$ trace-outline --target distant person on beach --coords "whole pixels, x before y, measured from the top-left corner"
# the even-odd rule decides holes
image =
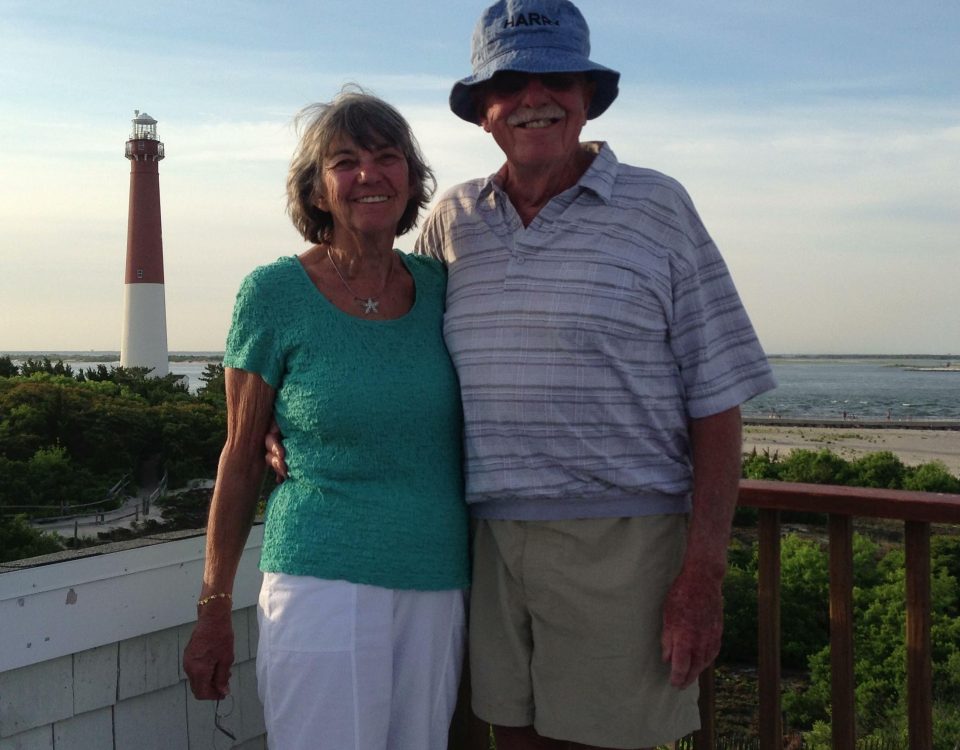
[[[640,748],[673,741],[699,726],[696,679],[718,654],[722,624],[721,587],[740,472],[742,402],[774,386],[773,376],[724,263],[683,188],[669,176],[620,163],[607,143],[578,140],[585,122],[601,115],[617,97],[619,73],[590,60],[589,29],[578,9],[566,0],[501,0],[483,11],[472,38],[472,74],[454,84],[449,102],[454,114],[491,134],[507,159],[496,173],[449,189],[434,207],[418,240],[418,251],[446,261],[449,272],[444,335],[459,375],[464,408],[467,500],[476,524],[469,646],[474,712],[494,726],[497,748]]]
[[[464,588],[468,585],[467,514],[463,500],[461,439],[462,418],[457,379],[441,335],[447,272],[438,260],[394,251],[394,238],[413,228],[435,185],[405,120],[387,102],[347,89],[330,104],[315,106],[301,115],[302,135],[288,174],[288,208],[295,225],[312,248],[253,270],[239,290],[225,353],[228,428],[209,515],[205,569],[198,604],[198,621],[184,655],[184,667],[196,698],[213,700],[225,697],[235,650],[231,616],[234,577],[255,512],[262,473],[262,443],[274,413],[285,438],[287,478],[269,497],[260,566],[264,573],[259,602],[258,684],[271,749],[444,750],[456,698],[464,645]]]

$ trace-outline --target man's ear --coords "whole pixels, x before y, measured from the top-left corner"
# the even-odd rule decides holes
[[[486,132],[490,132],[489,122],[486,114],[487,110],[486,97],[483,84],[473,88],[470,92],[471,99],[474,110],[478,117],[478,125],[483,128]]]
[[[589,111],[596,88],[596,83],[592,78],[588,78],[586,84],[583,88],[584,94],[584,113]]]

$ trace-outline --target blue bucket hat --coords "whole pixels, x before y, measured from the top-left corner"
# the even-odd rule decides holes
[[[579,10],[568,0],[499,0],[483,12],[475,28],[472,40],[472,62],[473,74],[459,81],[453,86],[449,99],[451,110],[462,119],[478,125],[479,121],[471,94],[472,88],[487,81],[498,71],[514,71],[528,73],[560,73],[585,72],[595,84],[595,91],[586,117],[591,120],[603,113],[616,98],[620,73],[589,60],[590,48],[588,25]]]

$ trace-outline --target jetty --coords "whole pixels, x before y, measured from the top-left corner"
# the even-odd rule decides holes
[[[817,417],[813,416],[803,417],[755,416],[744,415],[742,419],[743,425],[821,428],[901,429],[932,430],[960,430],[960,419],[928,420],[914,419],[860,418],[848,415],[847,417]]]

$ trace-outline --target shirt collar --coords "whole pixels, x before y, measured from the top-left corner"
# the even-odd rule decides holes
[[[581,147],[595,154],[593,161],[578,181],[577,186],[593,193],[604,203],[610,203],[618,165],[618,161],[614,153],[607,143],[603,141],[589,141],[581,143]],[[487,205],[492,208],[495,203],[495,195],[501,192],[500,182],[502,169],[488,176],[484,181],[477,195],[477,206]]]
[[[578,182],[580,187],[593,193],[604,203],[610,203],[618,168],[618,161],[614,153],[607,143],[602,141],[584,142],[583,147],[596,154],[591,164]]]

